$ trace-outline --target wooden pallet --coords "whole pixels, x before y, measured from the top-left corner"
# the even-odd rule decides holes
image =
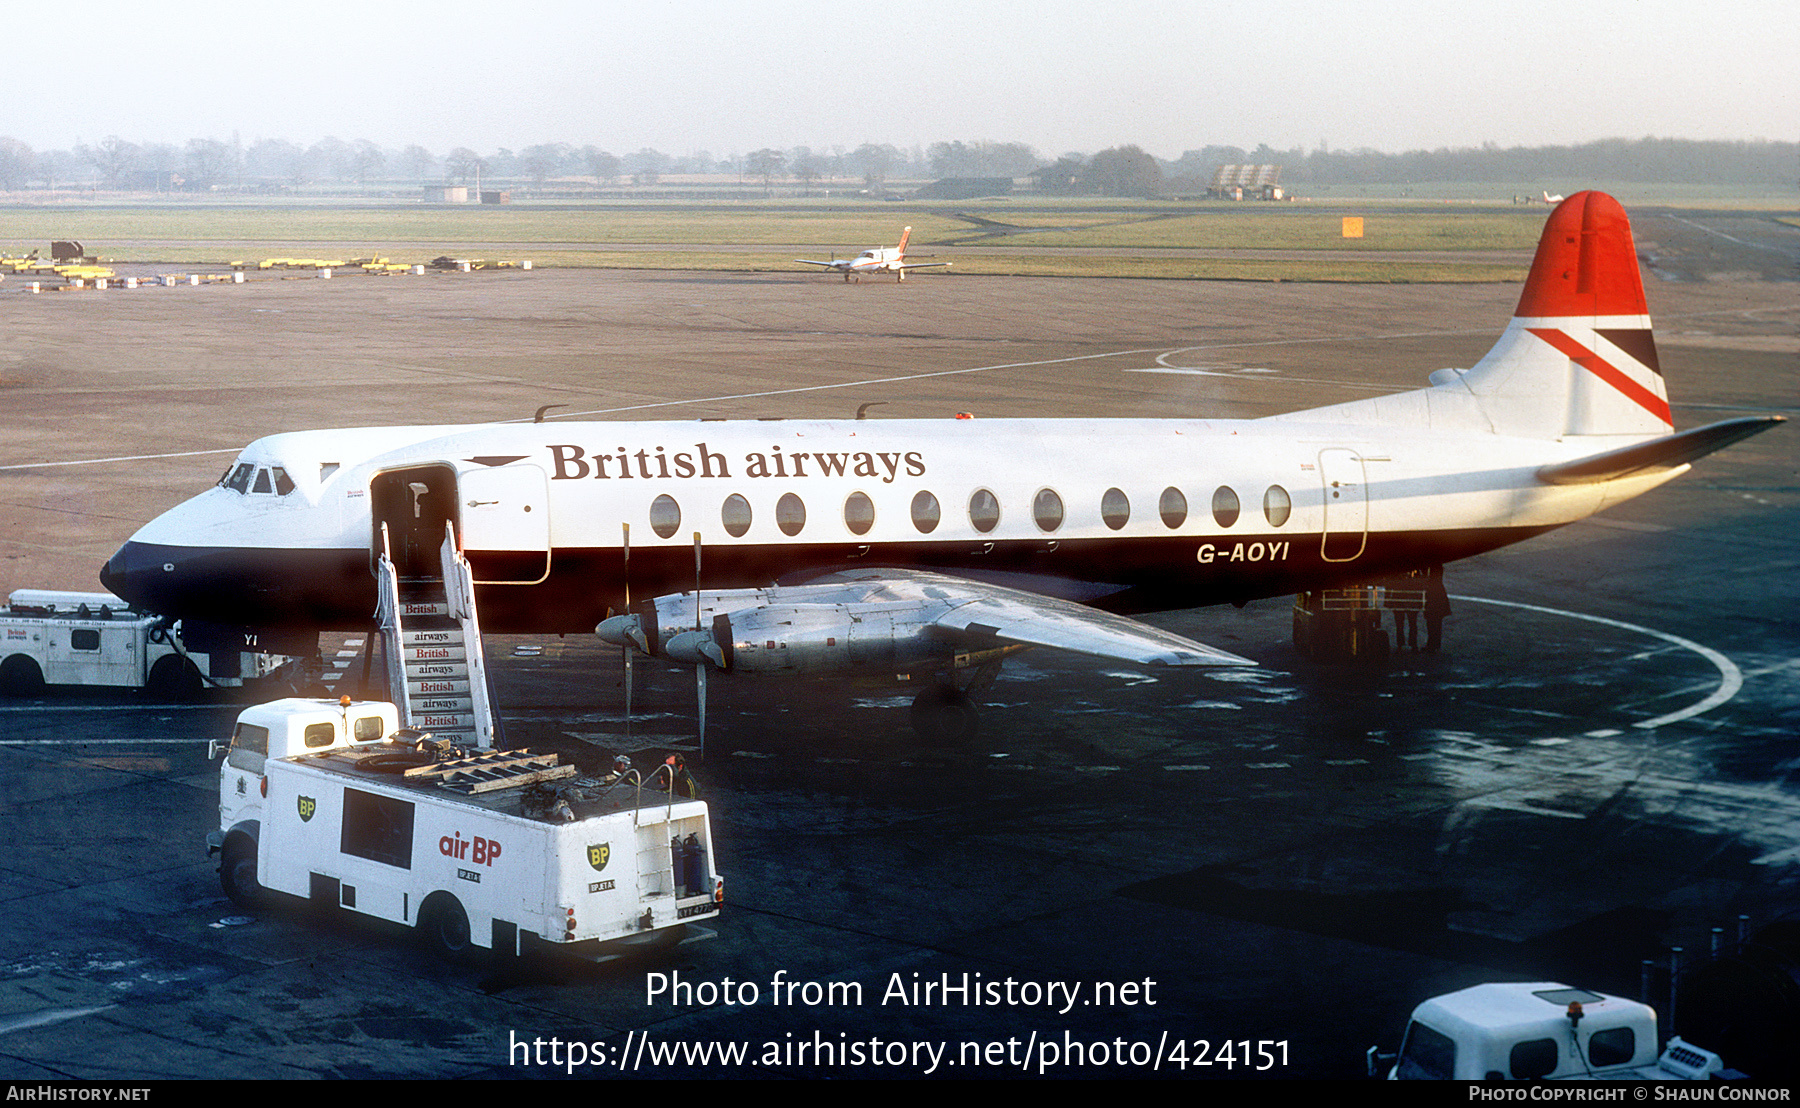
[[[439,786],[468,795],[472,795],[575,776],[578,767],[558,765],[556,755],[540,755],[525,751],[491,752],[419,767],[406,771],[405,778],[412,781],[435,781]]]

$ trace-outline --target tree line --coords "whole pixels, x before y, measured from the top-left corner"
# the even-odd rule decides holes
[[[944,141],[909,149],[869,142],[854,148],[771,147],[718,157],[704,150],[676,157],[650,148],[619,155],[592,145],[553,143],[481,153],[463,146],[439,154],[417,144],[397,148],[331,137],[306,146],[282,139],[191,139],[183,146],[157,142],[135,143],[116,136],[64,150],[35,151],[19,139],[0,136],[0,190],[85,188],[162,192],[276,191],[316,186],[512,183],[539,187],[656,185],[673,176],[733,176],[772,191],[777,181],[794,183],[805,193],[850,182],[877,191],[893,180],[1030,178],[1038,191],[1054,194],[1149,196],[1201,191],[1221,164],[1280,164],[1288,188],[1383,184],[1563,182],[1593,180],[1785,187],[1800,185],[1800,142],[1610,139],[1571,146],[1449,148],[1393,152],[1207,145],[1163,161],[1132,145],[1046,157],[1024,142]]]

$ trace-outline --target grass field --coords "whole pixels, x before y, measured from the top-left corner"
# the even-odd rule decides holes
[[[955,273],[1297,281],[1489,281],[1522,279],[1524,268],[1456,253],[1530,250],[1542,225],[1543,208],[1371,204],[1363,214],[1354,206],[1290,204],[1207,205],[1089,199],[1077,202],[1003,200],[931,205],[776,201],[760,204],[661,201],[601,204],[528,203],[486,207],[409,204],[78,204],[0,208],[0,251],[43,250],[51,239],[75,239],[107,261],[189,264],[251,263],[272,255],[336,256],[387,255],[398,261],[423,261],[439,254],[532,260],[535,265],[655,269],[800,271],[793,258],[841,256],[897,240],[903,225],[912,225],[914,252],[954,261]],[[1142,251],[1298,252],[1288,259],[1146,256]],[[1344,239],[1342,217],[1364,214],[1364,237]],[[1390,256],[1432,251],[1429,261]],[[990,223],[954,218],[964,212]]]

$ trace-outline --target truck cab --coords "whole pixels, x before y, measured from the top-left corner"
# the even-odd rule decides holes
[[[219,781],[219,829],[208,834],[208,855],[225,850],[233,835],[248,835],[252,854],[267,788],[264,765],[268,760],[337,748],[348,748],[383,743],[399,730],[398,712],[393,704],[384,702],[355,702],[346,697],[337,702],[302,698],[287,698],[251,707],[240,713],[229,742],[209,741],[209,759],[225,753]]]
[[[1645,1004],[1552,982],[1482,984],[1429,999],[1414,1009],[1389,1079],[1484,1080],[1703,1080],[1725,1071],[1719,1057],[1673,1038],[1660,1056],[1656,1012]]]

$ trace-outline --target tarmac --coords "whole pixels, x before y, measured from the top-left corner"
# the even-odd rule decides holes
[[[1258,661],[1256,670],[1161,674],[1035,650],[1007,663],[968,747],[924,747],[911,735],[902,689],[713,680],[705,750],[695,738],[692,675],[643,663],[628,739],[617,652],[592,638],[493,637],[488,644],[510,743],[560,751],[585,769],[682,750],[700,769],[728,893],[716,937],[652,959],[593,967],[547,960],[499,972],[439,965],[396,929],[289,908],[247,915],[224,899],[202,841],[216,821],[217,766],[204,755],[240,707],[222,695],[193,706],[61,689],[0,708],[0,1078],[55,1079],[679,1077],[1362,1077],[1369,1045],[1392,1051],[1414,1003],[1484,979],[1547,979],[1636,996],[1645,959],[1705,955],[1710,929],[1800,922],[1800,629],[1794,535],[1800,527],[1800,436],[1782,427],[1707,459],[1674,483],[1590,521],[1450,568],[1445,652],[1356,667],[1307,663],[1292,650],[1285,602],[1164,614],[1151,621]],[[1518,286],[1347,286],[920,276],[901,285],[817,276],[537,270],[40,293],[0,285],[0,588],[97,589],[97,567],[142,522],[207,486],[251,438],[299,428],[527,418],[547,403],[553,418],[849,417],[871,401],[870,416],[1261,415],[1422,385],[1432,369],[1473,364],[1510,316]],[[1781,225],[1634,212],[1640,248],[1663,276],[1647,289],[1678,427],[1795,408],[1800,298]],[[657,973],[719,988],[712,1006],[647,996]]]

